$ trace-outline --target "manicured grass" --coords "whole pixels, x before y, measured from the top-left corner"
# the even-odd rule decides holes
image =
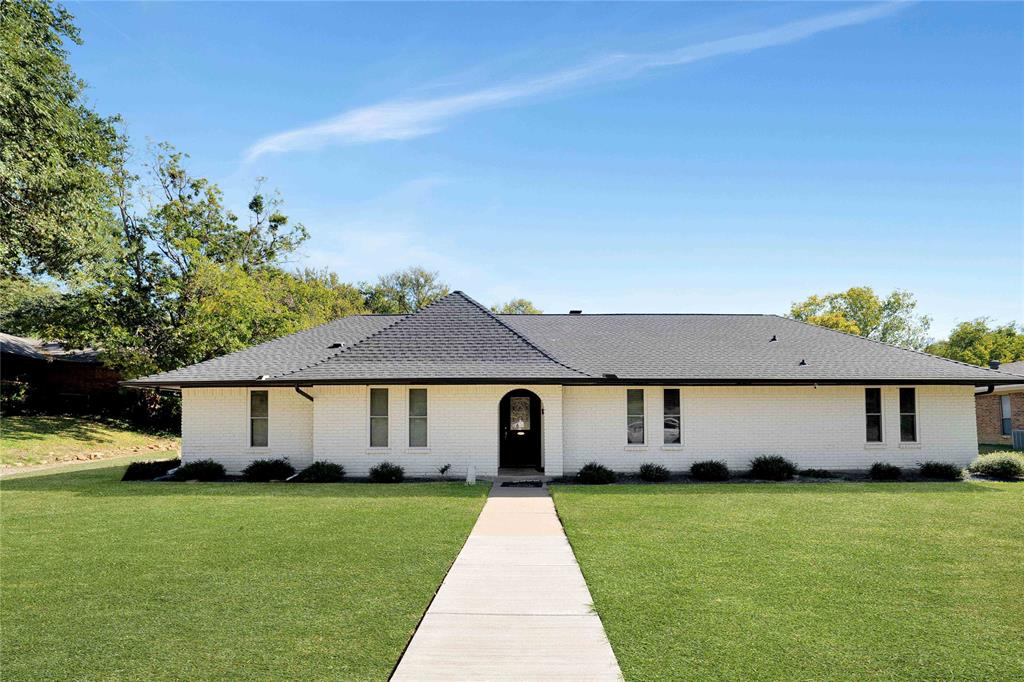
[[[120,483],[123,466],[108,465],[0,479],[2,594],[0,665],[4,680],[53,679],[179,680],[184,679],[386,679],[472,526],[486,497],[487,487],[448,483],[388,485],[354,484],[256,484]]]
[[[122,456],[144,451],[156,458],[164,458],[177,451],[179,439],[170,435],[143,433],[117,422],[66,416],[5,416],[0,421],[0,463],[10,466],[29,465],[93,456],[93,458]]]
[[[1024,680],[1024,483],[970,483],[822,484],[735,484],[586,487],[555,486],[555,503],[627,680],[863,680]]]

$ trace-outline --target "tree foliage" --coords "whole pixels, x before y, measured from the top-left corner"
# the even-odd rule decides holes
[[[438,272],[424,270],[420,267],[411,267],[406,269],[382,275],[375,284],[364,283],[361,285],[366,307],[369,311],[378,314],[406,314],[414,312],[449,294],[450,290],[448,285],[439,280]]]
[[[84,83],[75,77],[67,61],[66,43],[81,43],[73,18],[63,7],[38,0],[1,0],[0,5],[0,276],[6,278],[44,273],[64,278],[102,253],[113,238],[110,208],[114,201],[113,164],[124,144],[116,128],[117,118],[103,118],[87,106],[83,99]]]
[[[916,314],[917,301],[911,292],[896,290],[883,300],[869,287],[853,287],[844,292],[830,293],[823,296],[813,295],[803,301],[794,303],[791,308],[790,317],[812,324],[908,348],[919,349],[925,346],[931,321],[928,316]]]
[[[1002,325],[990,326],[987,318],[979,318],[972,321],[962,322],[954,328],[947,340],[934,343],[926,348],[927,352],[954,360],[982,366],[987,366],[990,361],[1010,362],[1024,361],[1024,326],[1012,322]]]
[[[542,311],[535,306],[532,302],[524,298],[515,298],[504,303],[494,304],[491,308],[492,312],[503,314],[540,314]]]

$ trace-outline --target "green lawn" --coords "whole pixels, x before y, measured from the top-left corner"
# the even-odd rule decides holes
[[[11,466],[38,464],[94,456],[93,458],[123,456],[139,452],[149,453],[154,458],[167,458],[177,451],[179,438],[167,435],[145,433],[130,429],[127,425],[84,418],[63,416],[5,416],[0,421],[0,464]]]
[[[487,487],[448,483],[381,485],[120,483],[123,467],[103,463],[55,473],[24,475],[0,480],[0,556],[2,591],[0,667],[4,680],[66,679],[386,679],[472,526],[486,497]]]
[[[627,680],[684,680],[1022,680],[1024,671],[1024,483],[956,483],[836,484],[756,484],[554,487],[556,505]]]

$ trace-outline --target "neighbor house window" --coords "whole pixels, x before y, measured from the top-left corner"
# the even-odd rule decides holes
[[[866,437],[867,442],[872,443],[878,443],[882,442],[882,401],[880,388],[865,388]]]
[[[644,391],[641,389],[627,389],[627,444],[644,444]]]
[[[388,389],[382,388],[371,388],[370,393],[370,447],[388,447]]]
[[[1001,409],[1001,435],[1008,436],[1012,434],[1011,415],[1011,401],[1009,395],[1004,395],[1000,397]]]
[[[269,412],[268,391],[250,391],[250,446],[255,447],[267,447],[269,430]]]
[[[915,442],[918,440],[917,433],[916,410],[916,389],[912,388],[899,388],[900,408],[900,440],[903,442]]]
[[[663,419],[664,439],[664,444],[669,445],[677,445],[681,443],[681,421],[680,398],[680,389],[676,388],[666,388],[664,391],[664,415]]]
[[[427,389],[409,389],[409,447],[427,447]]]

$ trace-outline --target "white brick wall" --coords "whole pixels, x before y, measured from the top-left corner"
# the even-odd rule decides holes
[[[369,386],[321,386],[305,389],[316,398],[312,403],[288,388],[270,389],[270,442],[267,448],[248,447],[248,388],[183,389],[182,450],[184,461],[213,457],[235,474],[255,458],[288,457],[298,469],[315,459],[339,462],[352,476],[365,476],[372,465],[387,460],[404,466],[408,476],[432,476],[442,464],[451,463],[450,476],[462,478],[471,463],[481,477],[495,474],[498,462],[498,403],[509,390],[526,387],[541,397],[543,406],[543,460],[548,474],[573,473],[583,464],[595,459],[618,471],[635,471],[643,462],[655,462],[679,471],[702,459],[725,459],[733,469],[744,469],[752,456],[781,453],[803,467],[863,468],[882,460],[905,466],[928,459],[967,464],[977,452],[973,388],[969,386],[918,386],[919,445],[899,444],[898,387],[882,387],[885,441],[881,446],[864,444],[864,387],[681,387],[683,445],[662,446],[662,388],[645,387],[646,445],[626,446],[625,387],[482,385],[428,386],[428,448],[408,448],[408,386],[390,385],[389,390],[389,448],[378,450],[369,448]]]
[[[865,441],[864,386],[777,387],[681,387],[683,433],[681,446],[662,446],[662,387],[645,387],[646,446],[626,446],[626,387],[566,387],[563,404],[565,415],[564,468],[569,473],[594,459],[617,471],[635,471],[644,462],[656,462],[674,470],[686,470],[693,462],[708,459],[722,459],[733,469],[745,469],[753,456],[777,453],[793,460],[801,467],[846,469],[865,468],[878,460],[906,466],[928,459],[966,464],[978,453],[974,421],[973,386],[917,386],[919,444],[899,444],[898,387],[882,387],[884,444],[868,445]]]

